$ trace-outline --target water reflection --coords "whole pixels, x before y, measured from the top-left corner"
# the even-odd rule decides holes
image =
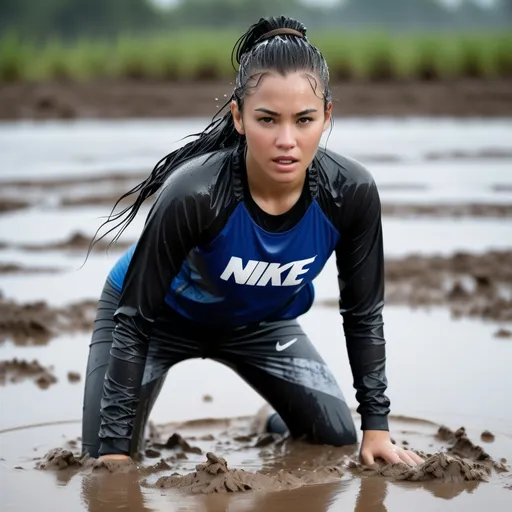
[[[108,474],[100,472],[82,476],[82,485],[81,496],[88,512],[109,512],[119,510],[129,510],[135,512],[153,512],[157,509],[150,508],[145,504],[145,500],[141,491],[141,487],[139,481],[140,475],[136,472],[128,473]]]
[[[179,512],[190,510],[205,512],[229,511],[234,512],[283,512],[291,510],[295,512],[328,512],[338,508],[330,508],[335,504],[359,512],[389,512],[385,502],[392,487],[401,491],[401,502],[411,502],[407,498],[408,491],[414,491],[417,500],[416,492],[424,489],[431,498],[445,500],[455,499],[464,492],[474,493],[480,482],[402,482],[390,481],[383,477],[363,477],[358,480],[353,478],[335,483],[309,486],[284,492],[274,492],[263,494],[257,492],[207,495],[197,495],[183,494],[175,490],[167,490],[160,492],[154,489],[148,488],[143,491],[141,483],[141,475],[137,472],[117,474],[100,471],[81,476],[81,498],[87,512],[105,512],[125,510],[136,512],[156,512],[160,510]],[[158,508],[148,505],[154,498],[163,500]],[[66,485],[66,479],[58,475],[59,483]],[[419,498],[421,503],[425,505],[425,496]]]
[[[431,481],[427,481],[419,483],[407,482],[394,482],[393,485],[396,485],[404,490],[408,489],[408,490],[420,487],[433,497],[445,500],[451,500],[456,498],[460,495],[465,492],[472,494],[482,482],[477,481],[455,482]]]
[[[292,510],[298,512],[327,512],[338,496],[348,490],[350,486],[350,481],[343,481],[338,483],[307,486],[291,491],[271,493],[256,497],[252,503],[251,511],[260,512],[275,512]]]
[[[293,510],[297,512],[327,512],[339,494],[348,489],[351,483],[346,481],[333,484],[309,486],[285,492],[274,492],[266,494],[252,493],[205,495],[182,495],[176,491],[166,490],[163,499],[166,504],[157,509],[149,506],[148,499],[154,491],[143,494],[138,473],[120,474],[97,473],[83,476],[81,494],[82,500],[88,512],[107,512],[119,510],[129,510],[135,512],[151,512],[159,510],[177,511],[196,510],[203,512],[235,511],[272,512]],[[374,485],[372,503],[378,498]],[[360,507],[365,507],[367,502],[363,500]],[[355,508],[359,512],[363,512],[364,508]]]
[[[354,512],[387,512],[387,509],[384,503],[387,493],[388,482],[383,478],[362,477],[360,481],[360,486],[355,505]]]

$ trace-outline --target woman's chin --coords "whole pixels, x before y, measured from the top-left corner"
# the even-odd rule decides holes
[[[278,183],[287,184],[297,182],[304,174],[303,170],[295,169],[288,171],[279,171],[273,170],[268,173],[269,177],[274,181]]]

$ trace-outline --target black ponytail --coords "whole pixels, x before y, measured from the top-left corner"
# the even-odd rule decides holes
[[[157,192],[172,172],[179,166],[191,158],[203,155],[218,149],[234,147],[240,142],[241,137],[235,128],[232,116],[229,110],[221,117],[220,113],[231,103],[231,97],[213,117],[212,121],[203,132],[189,135],[185,138],[196,137],[198,138],[167,155],[160,160],[146,179],[124,194],[116,201],[107,219],[97,230],[92,240],[87,255],[91,251],[95,244],[117,228],[121,228],[109,244],[109,246],[116,242],[137,214],[144,201]],[[117,213],[113,213],[121,201],[134,194],[138,194],[134,202]],[[100,237],[96,238],[101,229],[109,223],[119,221]]]
[[[115,243],[135,217],[145,200],[155,194],[174,170],[187,160],[224,148],[234,148],[245,143],[245,138],[236,131],[230,109],[222,115],[223,111],[233,100],[237,102],[239,109],[243,109],[243,100],[249,89],[249,81],[255,71],[274,70],[282,74],[305,69],[320,79],[325,105],[331,98],[329,83],[329,74],[326,62],[319,50],[307,40],[305,25],[291,18],[281,16],[262,18],[249,28],[235,43],[231,56],[233,66],[237,72],[235,88],[232,95],[223,106],[219,109],[203,132],[187,136],[197,139],[174,151],[161,159],[147,178],[118,199],[106,221],[98,228],[92,240],[87,255],[96,243],[117,228],[121,228],[109,244]],[[133,194],[138,194],[134,202],[119,212],[114,213],[120,202]],[[100,237],[96,238],[101,229],[108,224],[118,222]]]
[[[241,36],[235,43],[232,53],[232,62],[234,67],[234,58],[240,66],[243,56],[250,53],[258,43],[262,42],[267,34],[278,29],[291,29],[301,34],[304,39],[306,39],[306,27],[300,22],[291,18],[282,16],[278,17],[274,17],[262,18],[256,23],[249,27],[246,33]]]

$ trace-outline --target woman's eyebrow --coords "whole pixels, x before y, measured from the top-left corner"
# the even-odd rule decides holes
[[[260,112],[275,116],[277,117],[281,115],[280,113],[276,112],[273,111],[262,107],[263,108],[259,108],[255,109],[256,112]],[[317,112],[317,109],[311,108],[310,109],[306,109],[302,111],[295,114],[295,117],[298,117]]]

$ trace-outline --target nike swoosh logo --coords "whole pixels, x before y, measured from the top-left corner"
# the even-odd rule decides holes
[[[295,338],[282,345],[278,341],[276,344],[276,350],[279,352],[284,350],[292,345],[297,341],[298,341],[298,338]]]

